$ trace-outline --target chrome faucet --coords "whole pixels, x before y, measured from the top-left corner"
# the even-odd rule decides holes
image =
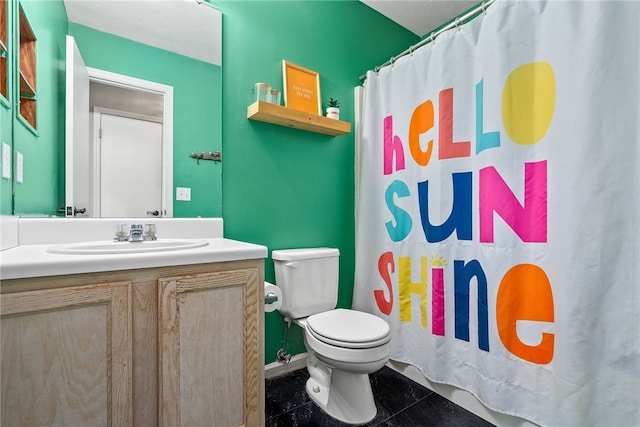
[[[131,242],[140,242],[144,240],[143,235],[143,228],[142,224],[131,224],[130,231],[128,239]]]
[[[145,224],[143,228],[143,224],[131,224],[129,228],[126,223],[119,223],[114,226],[115,235],[113,240],[116,242],[139,242],[153,240],[157,240],[156,233],[156,224]]]

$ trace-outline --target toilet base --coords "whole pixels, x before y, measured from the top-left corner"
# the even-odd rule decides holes
[[[367,423],[373,419],[378,412],[375,404],[368,374],[356,374],[343,371],[334,368],[331,373],[330,387],[323,386],[311,377],[306,384],[306,390],[311,399],[330,416],[342,422],[354,425]]]

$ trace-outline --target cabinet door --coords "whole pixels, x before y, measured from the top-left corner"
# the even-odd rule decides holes
[[[217,426],[224,427],[241,425],[256,426],[261,424],[260,397],[260,371],[263,367],[258,359],[260,338],[259,324],[260,308],[259,301],[263,287],[259,286],[259,271],[255,269],[238,270],[163,279],[159,279],[159,384],[160,426]]]
[[[113,283],[4,294],[0,296],[1,336],[1,425],[62,426],[131,426],[131,389],[131,286],[129,282]]]

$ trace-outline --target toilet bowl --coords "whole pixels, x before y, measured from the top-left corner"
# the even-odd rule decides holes
[[[276,285],[280,287],[283,299],[280,313],[304,329],[304,341],[307,352],[307,369],[310,376],[306,384],[306,390],[311,399],[326,413],[336,419],[348,424],[365,424],[374,418],[377,412],[369,378],[369,374],[381,369],[389,359],[391,334],[389,325],[385,320],[372,314],[348,309],[336,309],[338,284],[338,250],[329,248],[274,250],[272,256],[276,269]]]
[[[389,359],[390,351],[390,330],[388,324],[382,319],[367,313],[343,309],[335,309],[294,321],[304,329],[304,339],[307,352],[307,367],[310,377],[306,384],[306,390],[311,399],[328,414],[334,418],[349,424],[363,424],[372,420],[377,413],[369,378],[369,374],[381,369]],[[366,328],[361,328],[366,323]]]

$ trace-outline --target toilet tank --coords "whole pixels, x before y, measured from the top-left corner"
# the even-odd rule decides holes
[[[303,249],[273,250],[272,254],[275,268],[276,285],[282,290],[282,304],[279,310],[281,314],[290,319],[296,319],[336,308],[338,294],[339,250],[332,248],[307,248]]]

